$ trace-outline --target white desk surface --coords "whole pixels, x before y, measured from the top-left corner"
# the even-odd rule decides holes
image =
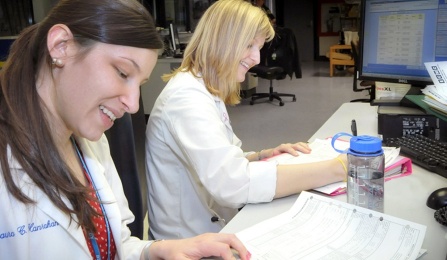
[[[385,185],[385,206],[384,213],[393,216],[424,225],[427,227],[426,233],[422,248],[427,249],[427,253],[418,259],[431,260],[438,260],[447,259],[447,227],[443,226],[436,221],[433,216],[435,211],[425,205],[426,201],[431,192],[439,188],[447,187],[447,179],[438,175],[425,170],[413,164],[413,174],[408,176],[388,181]],[[344,103],[308,141],[312,141],[317,138],[321,139],[332,136],[339,132],[344,132],[351,133],[350,126],[352,118],[356,120],[358,135],[377,135],[377,106],[371,106],[367,103]],[[285,198],[277,199],[269,203],[257,204],[248,204],[222,229],[221,233],[235,233],[264,220],[277,215],[288,210],[296,200],[297,195],[293,195]],[[332,197],[337,200],[346,202],[346,194]]]

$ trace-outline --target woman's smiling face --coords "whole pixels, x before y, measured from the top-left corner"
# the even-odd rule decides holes
[[[105,131],[112,127],[115,119],[122,117],[124,113],[134,113],[138,111],[139,107],[140,86],[148,79],[157,61],[158,53],[154,50],[101,43],[96,43],[86,55],[80,58],[72,58],[64,59],[64,65],[54,80],[55,84],[51,107],[54,109],[53,114],[60,122],[59,126],[64,127],[78,136],[84,137],[90,140],[98,140]]]
[[[260,50],[263,46],[265,42],[265,37],[257,36],[252,40],[244,53],[239,65],[238,70],[237,78],[238,82],[242,82],[245,80],[245,76],[248,70],[252,67],[260,63]]]

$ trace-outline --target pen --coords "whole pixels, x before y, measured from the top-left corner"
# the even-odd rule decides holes
[[[351,128],[352,134],[353,136],[357,136],[357,128],[355,119],[354,118],[351,122]]]

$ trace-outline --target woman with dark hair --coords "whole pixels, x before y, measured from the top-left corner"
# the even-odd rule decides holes
[[[135,113],[139,108],[140,87],[148,78],[156,63],[158,52],[163,46],[150,15],[141,4],[134,0],[61,0],[43,21],[25,29],[11,47],[10,54],[0,74],[0,203],[0,259],[197,259],[214,255],[233,260],[232,247],[240,253],[242,259],[248,259],[249,255],[245,248],[233,234],[206,234],[190,239],[171,241],[142,241],[132,236],[127,226],[134,218],[128,206],[119,177],[115,168],[104,132],[113,126],[115,119],[122,117],[124,113]]]

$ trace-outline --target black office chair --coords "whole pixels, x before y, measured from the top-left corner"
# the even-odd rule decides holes
[[[249,70],[250,72],[255,73],[257,77],[263,78],[270,81],[269,93],[254,93],[251,98],[250,105],[253,105],[255,100],[268,97],[270,102],[274,99],[279,101],[280,106],[284,106],[281,96],[287,96],[292,97],[292,101],[296,101],[296,98],[294,94],[290,94],[274,92],[273,87],[273,80],[285,79],[284,69],[280,67],[269,67],[261,65],[256,65]]]
[[[270,102],[275,99],[279,101],[279,105],[283,107],[284,103],[281,97],[292,97],[292,101],[296,101],[296,97],[294,94],[278,93],[273,90],[273,80],[280,80],[285,79],[287,75],[292,79],[294,73],[297,79],[302,77],[300,64],[299,63],[299,55],[295,36],[292,30],[287,28],[277,27],[275,29],[275,38],[270,42],[265,44],[261,51],[260,64],[253,67],[248,71],[255,74],[258,77],[266,79],[270,81],[269,93],[254,93],[251,98],[250,105],[253,105],[256,100],[263,98],[268,98]]]
[[[354,64],[353,83],[353,90],[354,92],[358,92],[367,91],[369,96],[369,98],[361,99],[356,99],[349,101],[352,102],[372,102],[375,98],[375,82],[371,81],[362,81],[358,83],[358,77],[357,79],[358,73],[358,67],[360,66],[359,62],[359,57],[358,53],[359,53],[358,43],[354,41],[351,41],[352,56],[354,60]],[[358,84],[361,85],[359,89]]]
[[[146,122],[142,100],[140,96],[140,108],[138,112],[131,115],[126,113],[122,118],[118,119],[114,122],[114,126],[105,133],[109,142],[111,154],[123,185],[124,192],[128,201],[130,209],[135,216],[135,221],[129,225],[132,235],[143,239],[144,229],[144,220],[147,210],[147,190],[145,172],[145,136]]]

